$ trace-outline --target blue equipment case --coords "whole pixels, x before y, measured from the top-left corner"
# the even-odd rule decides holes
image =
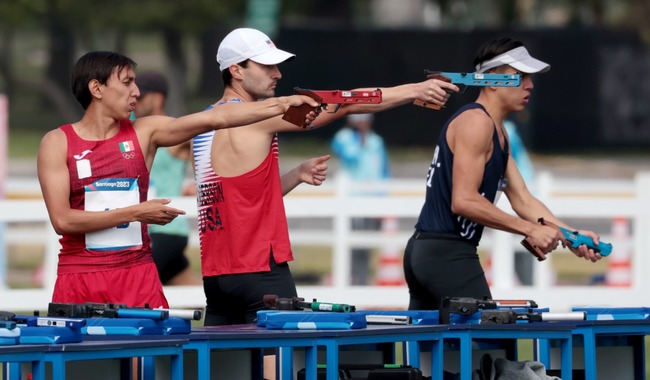
[[[264,310],[257,312],[257,326],[269,329],[277,329],[300,330],[304,329],[311,330],[344,329],[358,329],[367,327],[366,319],[364,314],[353,312],[348,313],[328,312],[296,311]]]
[[[613,308],[597,307],[573,307],[572,311],[582,311],[587,313],[587,320],[650,320],[650,308],[644,307],[617,307]]]
[[[82,328],[82,334],[87,335],[163,335],[165,332],[165,326],[159,321],[150,319],[132,318],[86,318],[86,326]]]

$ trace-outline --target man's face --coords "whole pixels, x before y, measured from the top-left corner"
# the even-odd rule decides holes
[[[282,76],[277,65],[263,65],[249,60],[247,67],[242,70],[243,73],[242,84],[243,89],[256,100],[268,98],[274,96],[277,82]]]
[[[531,92],[534,87],[531,74],[523,73],[509,66],[505,66],[496,72],[507,74],[521,74],[521,82],[520,86],[514,87],[499,87],[497,92],[504,105],[508,108],[509,112],[517,112],[523,110],[528,103],[530,98]]]
[[[137,99],[140,95],[139,90],[135,83],[135,75],[134,70],[130,67],[125,67],[120,70],[116,67],[111,75],[105,85],[102,85],[102,101],[111,111],[115,113],[114,118],[121,120],[129,118],[131,112],[135,110]]]

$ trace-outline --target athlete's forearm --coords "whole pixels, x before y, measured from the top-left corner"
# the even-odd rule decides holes
[[[133,207],[128,207],[105,211],[89,211],[70,209],[64,212],[50,213],[50,218],[53,226],[57,234],[61,235],[68,234],[82,234],[95,232],[105,230],[136,221],[136,213]]]
[[[282,195],[284,196],[301,184],[302,182],[300,179],[300,166],[292,169],[281,177],[281,181]]]

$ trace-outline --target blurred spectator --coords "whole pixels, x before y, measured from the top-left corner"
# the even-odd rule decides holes
[[[185,252],[188,244],[189,234],[189,225],[186,219],[177,218],[165,225],[158,225],[152,224],[148,226],[152,244],[152,254],[157,267],[160,279],[163,285],[200,285],[201,281],[193,272]],[[150,173],[150,180],[149,199],[179,197],[183,195],[196,195],[194,187],[182,188],[190,157],[190,140],[175,146],[158,148]],[[137,75],[136,82],[140,90],[140,95],[135,110],[135,117],[139,118],[154,115],[166,115],[165,107],[168,91],[168,83],[165,77],[157,72],[145,72]]]
[[[390,176],[387,152],[382,137],[372,130],[374,118],[372,114],[355,114],[347,116],[347,125],[335,134],[331,146],[334,153],[340,160],[340,174],[353,182],[360,183],[386,180]],[[369,281],[369,276],[371,249],[365,248],[352,248],[351,279],[351,285],[367,285]],[[378,218],[357,217],[352,219],[352,230],[380,230],[382,220]],[[355,192],[354,195],[363,195],[369,192]]]

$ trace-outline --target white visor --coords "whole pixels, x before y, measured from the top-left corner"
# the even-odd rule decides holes
[[[521,46],[516,48],[483,62],[476,66],[476,73],[483,73],[491,69],[504,65],[508,65],[521,72],[529,74],[538,73],[544,73],[550,70],[550,65],[546,63],[534,58],[530,55],[525,47]]]

